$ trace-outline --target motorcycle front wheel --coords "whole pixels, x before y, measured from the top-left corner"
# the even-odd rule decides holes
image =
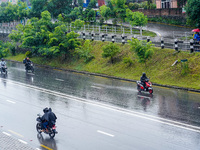
[[[149,93],[152,94],[153,94],[153,89],[149,89]]]

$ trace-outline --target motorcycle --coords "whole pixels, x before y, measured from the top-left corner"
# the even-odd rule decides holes
[[[56,133],[57,133],[56,130],[56,126],[54,125],[51,127],[47,125],[47,127],[48,131],[44,130],[44,133],[47,134],[52,138],[54,138]],[[38,116],[36,120],[37,120],[36,129],[39,134],[41,134],[43,129],[42,126],[42,122],[43,124],[42,119],[42,118],[40,114],[36,115]]]
[[[148,80],[150,79],[146,79],[145,81],[145,85],[144,87],[141,81],[136,81],[137,85],[138,92],[145,91],[146,92],[150,92],[148,93],[153,94],[153,92],[152,83]]]
[[[1,74],[7,74],[7,66],[6,65],[2,65],[1,68]]]
[[[30,62],[26,64],[26,68],[25,69],[27,74],[29,71],[30,70],[33,74],[34,71],[33,64],[34,63]]]

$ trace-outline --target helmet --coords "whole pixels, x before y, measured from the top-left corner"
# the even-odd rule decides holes
[[[4,61],[4,58],[1,58],[2,61]]]
[[[147,73],[143,72],[142,76],[146,76],[146,74]]]
[[[47,107],[43,109],[43,111],[44,113],[48,112],[48,108]]]

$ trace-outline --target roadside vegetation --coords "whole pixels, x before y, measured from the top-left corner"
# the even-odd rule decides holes
[[[71,69],[81,71],[85,71],[93,73],[97,73],[129,79],[138,80],[143,72],[145,72],[152,82],[160,84],[183,87],[187,88],[200,89],[200,53],[195,53],[191,54],[188,52],[182,52],[176,53],[175,50],[167,49],[162,49],[151,46],[151,52],[149,53],[144,52],[144,56],[145,62],[133,49],[128,43],[124,45],[116,43],[115,46],[118,48],[112,48],[109,58],[104,56],[104,50],[103,46],[107,45],[109,48],[110,42],[91,41],[85,40],[87,41],[80,40],[81,44],[87,47],[86,45],[91,45],[92,49],[89,48],[85,50],[85,52],[77,53],[81,54],[74,53],[73,57],[66,59],[63,58],[62,55],[58,56],[53,59],[46,58],[41,56],[34,56],[30,58],[34,63],[44,65],[48,65],[53,67],[57,67],[67,69]],[[21,61],[27,56],[24,54],[18,54],[15,56],[9,56],[5,59]],[[180,60],[187,59],[188,61],[184,64]],[[177,60],[179,60],[177,64],[173,66],[171,65]],[[142,48],[137,48],[143,52],[143,46]],[[115,54],[116,55],[112,55],[114,50]],[[111,56],[113,56],[111,61]],[[140,45],[137,46],[140,47]]]

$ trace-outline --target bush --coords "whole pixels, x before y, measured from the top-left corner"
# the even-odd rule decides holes
[[[102,48],[103,50],[102,57],[106,57],[104,58],[110,57],[111,61],[112,64],[114,61],[114,57],[121,52],[120,48],[119,47],[116,43],[110,43],[108,44],[103,46]]]
[[[91,52],[93,49],[91,42],[88,40],[86,40],[83,46],[79,48],[76,48],[75,52],[75,56],[76,54],[79,58],[83,58],[85,63],[87,63],[91,61],[91,60],[95,58],[93,54],[91,54]]]
[[[141,6],[137,3],[129,3],[128,7],[129,7],[130,10],[134,10],[139,8]]]
[[[131,51],[134,51],[138,57],[139,61],[139,62],[147,64],[146,63],[146,61],[152,56],[154,51],[152,47],[154,45],[150,43],[152,42],[148,42],[144,41],[145,40],[139,41],[138,39],[134,39],[134,37],[131,42],[130,40],[128,41],[131,46]]]
[[[134,62],[133,60],[130,56],[128,57],[123,58],[123,61],[126,65],[127,63],[130,67]]]
[[[30,57],[31,59],[32,56],[32,52],[31,51],[27,51],[25,54],[26,57]]]

